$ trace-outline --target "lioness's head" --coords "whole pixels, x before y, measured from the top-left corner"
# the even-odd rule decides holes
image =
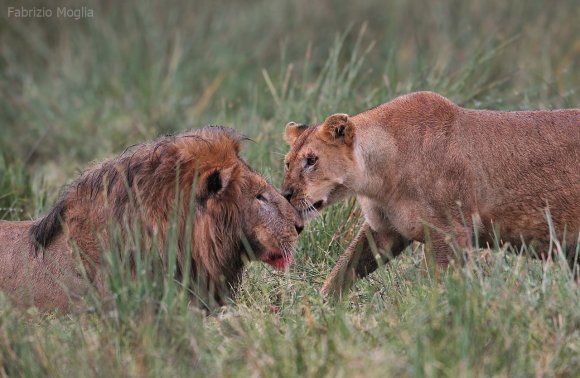
[[[354,136],[354,127],[347,114],[335,114],[328,117],[322,124],[311,126],[291,122],[286,125],[284,136],[285,141],[290,145],[290,149],[285,158],[285,174],[282,187],[282,194],[299,212],[303,219],[307,219],[313,216],[321,209],[349,195],[351,191],[348,186],[349,176],[354,170],[353,146]]]

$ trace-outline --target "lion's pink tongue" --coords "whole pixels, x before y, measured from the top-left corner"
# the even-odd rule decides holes
[[[279,270],[283,270],[292,263],[292,256],[290,255],[281,255],[268,259],[267,263],[274,267],[275,269]]]

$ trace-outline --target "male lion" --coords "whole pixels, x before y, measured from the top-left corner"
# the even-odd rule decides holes
[[[293,244],[302,228],[299,218],[292,206],[263,178],[238,157],[242,138],[229,128],[207,127],[135,146],[118,157],[89,168],[67,188],[47,215],[39,220],[15,222],[0,221],[0,288],[19,305],[34,305],[43,309],[69,310],[70,301],[83,296],[89,287],[82,271],[101,293],[105,292],[100,250],[107,245],[111,223],[119,225],[128,224],[131,231],[139,228],[150,248],[154,242],[158,247],[144,250],[158,250],[163,261],[172,218],[177,223],[177,272],[181,275],[188,258],[193,271],[192,286],[202,274],[209,293],[218,304],[222,304],[239,282],[245,259],[257,258],[279,269],[291,262]],[[75,250],[80,251],[81,264],[75,257]],[[243,242],[251,247],[251,253],[246,252]],[[190,240],[190,250],[184,245]],[[194,206],[189,202],[194,197]],[[177,201],[176,190],[180,197]]]
[[[502,241],[517,245],[526,243],[544,258],[553,237],[563,243],[571,263],[577,259],[576,247],[580,228],[580,109],[545,111],[522,111],[510,112],[464,109],[434,92],[419,92],[403,96],[351,117],[345,114],[332,114],[321,125],[309,126],[290,122],[285,128],[285,139],[291,147],[286,157],[282,193],[306,219],[325,207],[350,195],[356,195],[365,217],[364,224],[323,285],[321,293],[335,295],[347,288],[357,277],[363,277],[376,269],[379,264],[395,257],[412,241],[427,242],[428,257],[433,255],[439,266],[446,267],[450,260],[450,241],[461,249],[492,242],[499,234]],[[376,245],[379,253],[372,253]]]

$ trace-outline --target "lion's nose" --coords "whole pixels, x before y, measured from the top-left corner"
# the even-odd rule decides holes
[[[295,224],[295,229],[296,229],[298,236],[301,233],[304,228],[304,226],[300,224]]]
[[[289,203],[294,193],[293,189],[292,188],[288,188],[290,189],[285,190],[282,194],[284,198],[286,198]]]

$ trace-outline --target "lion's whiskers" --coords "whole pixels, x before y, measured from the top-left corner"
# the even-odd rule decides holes
[[[279,241],[279,246],[283,256],[285,258],[291,257],[295,251],[294,244],[288,241],[284,240],[285,241]]]

